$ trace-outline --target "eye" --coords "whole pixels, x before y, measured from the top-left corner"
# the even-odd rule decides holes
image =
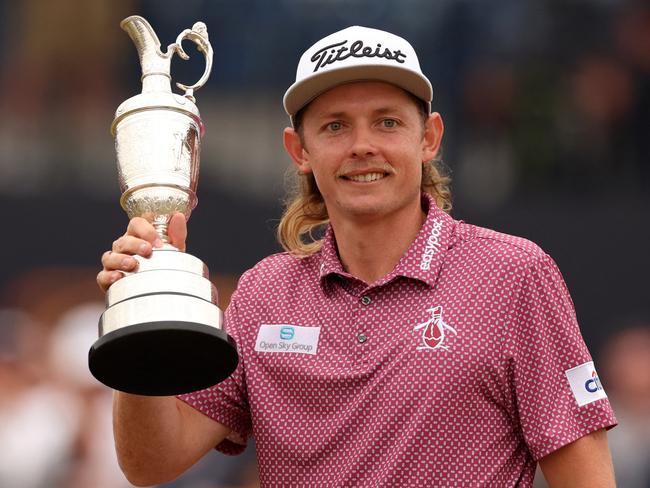
[[[327,127],[329,131],[335,132],[341,129],[342,128],[342,124],[340,122],[336,121],[328,123],[327,126]]]
[[[388,128],[394,128],[397,126],[397,122],[395,119],[389,118],[385,118],[387,119],[383,119],[382,122],[383,127]]]

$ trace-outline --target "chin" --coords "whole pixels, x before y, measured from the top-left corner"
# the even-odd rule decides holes
[[[367,218],[372,217],[378,217],[383,216],[390,212],[390,208],[383,202],[379,201],[372,202],[368,201],[369,202],[356,202],[353,204],[343,206],[342,209],[343,213],[350,216],[359,218],[363,217]]]

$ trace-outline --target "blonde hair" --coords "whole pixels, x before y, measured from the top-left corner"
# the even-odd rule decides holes
[[[313,174],[300,174],[294,173],[294,183],[285,202],[285,208],[277,230],[277,239],[284,249],[298,257],[306,257],[318,251],[322,246],[322,238],[318,238],[315,233],[325,225],[329,223],[329,217],[325,203],[314,178]],[[450,184],[451,179],[443,168],[441,161],[433,160],[423,165],[421,190],[431,195],[439,208],[448,213],[452,208]]]

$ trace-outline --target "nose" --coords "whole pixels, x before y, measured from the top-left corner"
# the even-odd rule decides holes
[[[370,128],[362,126],[356,126],[353,132],[350,150],[351,156],[354,158],[361,158],[361,159],[374,156],[377,150],[376,149]]]

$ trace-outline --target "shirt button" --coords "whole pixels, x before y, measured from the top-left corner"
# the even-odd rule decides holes
[[[358,342],[361,343],[365,343],[367,340],[367,336],[363,333],[359,333],[357,337]]]
[[[361,299],[361,303],[364,305],[369,305],[371,302],[371,298],[368,296],[363,296]]]

